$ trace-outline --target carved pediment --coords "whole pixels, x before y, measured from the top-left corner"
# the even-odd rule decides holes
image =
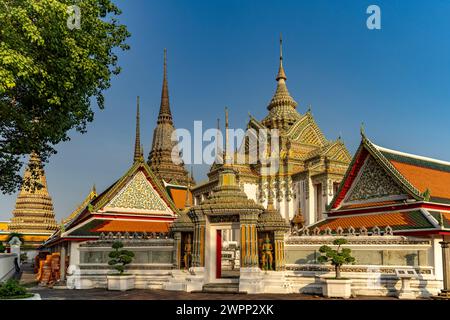
[[[171,211],[161,197],[148,180],[142,171],[138,171],[134,176],[112,200],[104,207],[109,208],[121,208],[142,211],[165,213],[171,213]]]
[[[384,168],[375,161],[373,157],[369,156],[360,171],[357,178],[345,199],[345,202],[360,201],[378,198],[383,198],[391,196],[400,196],[405,194],[405,193],[399,184],[388,174]]]

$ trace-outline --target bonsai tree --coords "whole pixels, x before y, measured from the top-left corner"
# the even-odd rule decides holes
[[[33,296],[34,294],[28,292],[26,288],[24,286],[20,285],[18,281],[15,279],[10,279],[4,283],[0,283],[0,300],[5,299],[11,299],[28,298]]]
[[[326,245],[320,246],[319,252],[323,254],[318,258],[319,263],[323,263],[330,262],[335,268],[336,279],[340,279],[341,277],[340,269],[343,264],[354,264],[355,258],[351,256],[351,249],[347,248],[341,248],[341,245],[346,244],[348,240],[341,238],[333,240],[333,244],[338,246],[336,250],[335,250],[330,247]]]
[[[134,256],[134,253],[130,251],[122,249],[124,246],[122,242],[120,241],[115,241],[112,246],[114,250],[109,253],[109,258],[111,258],[108,263],[108,264],[112,266],[118,271],[121,276],[125,270],[125,266],[131,263]]]

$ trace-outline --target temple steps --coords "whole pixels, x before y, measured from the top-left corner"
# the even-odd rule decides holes
[[[210,283],[204,285],[202,291],[198,291],[201,293],[209,293],[228,294],[245,294],[248,292],[243,292],[239,291],[239,283]]]

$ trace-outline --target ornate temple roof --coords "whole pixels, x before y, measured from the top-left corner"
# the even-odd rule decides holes
[[[138,233],[167,233],[169,230],[170,223],[166,221],[133,220],[117,219],[110,219],[92,218],[86,223],[78,227],[69,233],[68,236],[73,237],[99,237],[101,233],[105,234],[111,232],[115,233],[119,232]]]
[[[338,228],[364,228],[368,230],[376,227],[380,228],[389,226],[394,232],[401,233],[418,232],[422,234],[445,233],[450,232],[450,195],[444,185],[450,185],[450,163],[434,159],[404,153],[374,145],[361,130],[361,143],[347,171],[335,196],[329,206],[328,217],[310,228],[330,229],[334,231]]]
[[[450,193],[446,186],[450,185],[450,163],[434,159],[403,153],[378,146],[374,144],[362,133],[362,138],[361,143],[350,165],[344,178],[346,182],[341,184],[337,194],[329,206],[334,210],[340,207],[349,190],[350,187],[356,179],[359,172],[364,164],[370,161],[388,176],[384,180],[390,179],[399,189],[403,193],[416,201],[425,201],[446,204],[450,204]],[[393,199],[384,199],[384,201]]]
[[[340,227],[344,229],[344,230],[352,227],[358,230],[365,227],[369,231],[375,227],[383,228],[383,229],[389,226],[395,231],[419,230],[424,229],[434,229],[435,225],[426,218],[426,212],[419,210],[410,210],[412,211],[393,212],[363,215],[351,215],[343,217],[338,217],[327,219],[312,226],[309,228],[312,229],[318,226],[322,232],[327,228],[329,228],[333,231]]]
[[[42,163],[39,157],[35,152],[30,155],[29,163],[24,174],[24,181],[16,201],[16,205],[13,211],[13,217],[9,226],[10,232],[29,233],[37,233],[52,234],[57,228],[53,207],[52,200],[48,192],[45,174]]]
[[[157,177],[165,182],[187,186],[189,179],[188,173],[185,169],[180,156],[179,152],[176,147],[177,143],[171,140],[172,135],[175,130],[170,106],[168,86],[167,73],[166,50],[164,50],[164,70],[160,109],[156,128],[154,129],[152,147],[148,157],[148,164]]]
[[[87,207],[91,202],[91,201],[95,199],[98,195],[96,191],[95,185],[94,185],[89,193],[83,201],[69,216],[69,217],[63,220],[63,224],[65,225],[69,223],[78,217],[78,215],[82,213]]]

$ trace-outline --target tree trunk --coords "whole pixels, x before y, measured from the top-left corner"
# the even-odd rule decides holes
[[[341,266],[336,265],[335,267],[336,279],[340,279],[341,278],[340,267]]]

